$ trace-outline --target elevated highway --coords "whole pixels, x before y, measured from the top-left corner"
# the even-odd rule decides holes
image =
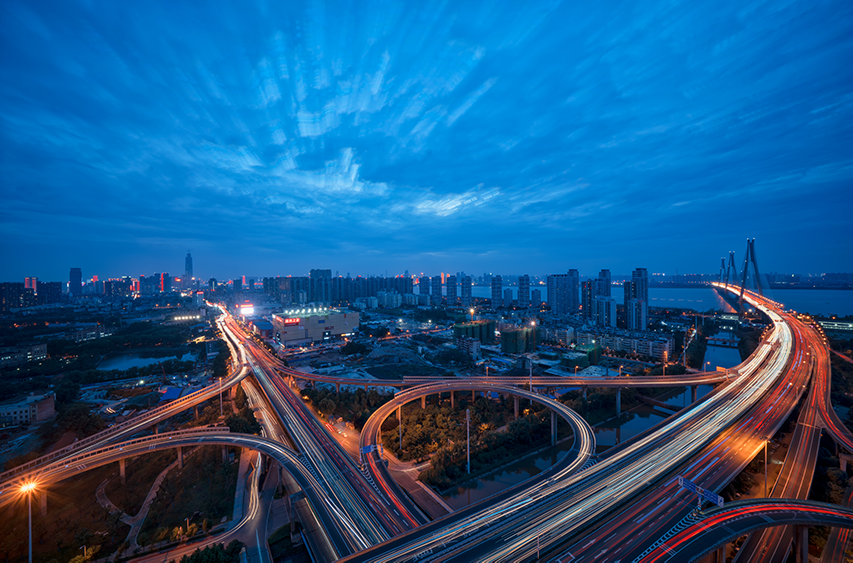
[[[233,370],[231,375],[221,382],[217,382],[183,397],[147,411],[67,446],[6,471],[0,474],[0,482],[6,481],[41,466],[62,458],[76,455],[83,452],[99,448],[109,443],[127,438],[144,431],[205,401],[215,398],[241,381],[249,374],[248,366],[238,361],[238,351],[230,340],[226,340],[232,351]]]
[[[391,476],[379,453],[381,427],[383,422],[396,411],[409,402],[437,393],[459,391],[478,391],[493,392],[525,398],[545,406],[551,410],[552,445],[556,445],[556,416],[562,417],[571,427],[574,437],[573,447],[556,467],[543,474],[542,478],[548,477],[556,479],[560,479],[580,470],[595,452],[595,435],[593,430],[585,420],[573,410],[554,400],[523,389],[465,380],[457,381],[452,380],[422,385],[399,393],[390,401],[378,409],[367,421],[360,436],[359,448],[361,452],[371,450],[364,457],[367,469],[375,482],[379,484],[390,496],[395,496],[409,503],[408,497]]]
[[[673,562],[695,561],[731,541],[754,530],[761,530],[781,526],[830,526],[848,529],[853,528],[853,510],[846,507],[812,501],[785,499],[756,499],[758,500],[732,502],[721,508],[713,508],[702,513],[699,518],[692,518],[685,522],[683,529],[652,548],[640,557],[633,559],[634,563]]]
[[[335,500],[324,493],[324,488],[304,461],[296,452],[276,441],[266,438],[251,435],[231,433],[224,427],[206,427],[143,437],[98,448],[43,465],[0,485],[0,506],[20,500],[19,490],[24,483],[35,482],[39,489],[50,487],[63,480],[89,470],[129,458],[167,449],[205,445],[247,448],[263,454],[278,463],[298,484],[320,518],[325,523],[330,548],[337,556],[351,552],[360,548],[355,538],[359,535],[356,524],[351,520],[344,509]]]
[[[458,518],[446,517],[362,553],[349,557],[347,561],[404,561],[409,560],[464,561],[479,560],[522,561],[534,559],[539,554],[558,554],[560,547],[568,540],[581,538],[608,518],[672,475],[675,471],[748,413],[773,389],[795,394],[802,391],[801,386],[781,385],[792,354],[792,334],[780,315],[767,310],[774,324],[772,330],[753,356],[740,367],[738,375],[726,386],[695,408],[674,417],[657,431],[596,465],[566,479],[551,480],[473,514],[465,513]]]

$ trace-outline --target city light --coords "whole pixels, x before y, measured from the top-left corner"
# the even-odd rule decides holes
[[[37,484],[34,482],[30,482],[23,484],[20,488],[20,493],[25,494],[29,493],[33,491],[37,488]]]

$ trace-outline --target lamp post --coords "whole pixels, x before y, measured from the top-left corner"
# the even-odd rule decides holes
[[[621,377],[623,367],[621,364],[619,367],[619,377]]]
[[[219,389],[220,409],[220,416],[224,416],[223,408],[222,391],[222,377],[220,377],[219,380]]]
[[[469,311],[471,315],[471,320],[473,323],[474,319],[474,315],[475,311],[474,308],[471,308]]]
[[[665,349],[664,353],[663,372],[663,377],[665,377],[665,370],[667,362],[668,357],[668,353]]]
[[[29,563],[32,563],[33,559],[32,552],[32,518],[31,501],[32,493],[36,490],[36,485],[34,482],[30,482],[23,485],[20,490],[22,494],[26,494],[28,501],[28,510],[29,532]]]
[[[470,475],[470,409],[466,409],[466,422],[467,444],[467,471]]]

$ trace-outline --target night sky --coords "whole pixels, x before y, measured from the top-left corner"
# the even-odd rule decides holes
[[[588,276],[607,266],[617,275],[642,266],[653,272],[717,272],[720,257],[734,249],[740,266],[747,237],[754,237],[762,271],[817,273],[853,270],[853,1],[809,1],[444,2],[70,2],[2,1],[0,15],[0,281],[68,279],[69,267],[80,266],[85,278],[170,272],[181,275],[186,249],[192,249],[198,277],[305,274],[311,267],[362,275],[409,272],[548,273],[575,267]]]

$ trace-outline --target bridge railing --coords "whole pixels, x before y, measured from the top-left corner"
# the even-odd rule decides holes
[[[127,429],[144,423],[146,419],[153,418],[172,410],[181,411],[185,405],[191,405],[204,399],[208,395],[213,395],[219,392],[220,387],[218,383],[208,386],[164,405],[148,410],[134,417],[52,452],[11,469],[0,473],[0,483],[21,473],[29,471],[38,466],[68,455],[75,451],[97,442],[108,438]],[[227,385],[223,380],[222,389],[228,389],[242,379],[245,376],[235,371],[233,376],[229,379]]]
[[[105,446],[97,449],[61,459],[35,469],[34,475],[38,475],[59,464],[66,466],[77,465],[91,458],[107,452],[131,447],[153,442],[167,441],[176,438],[191,436],[203,436],[213,434],[229,433],[230,429],[226,426],[210,426],[206,427],[186,429],[173,432],[142,437],[119,443]],[[10,479],[0,481],[0,495],[18,483]],[[31,473],[32,471],[17,473]]]

